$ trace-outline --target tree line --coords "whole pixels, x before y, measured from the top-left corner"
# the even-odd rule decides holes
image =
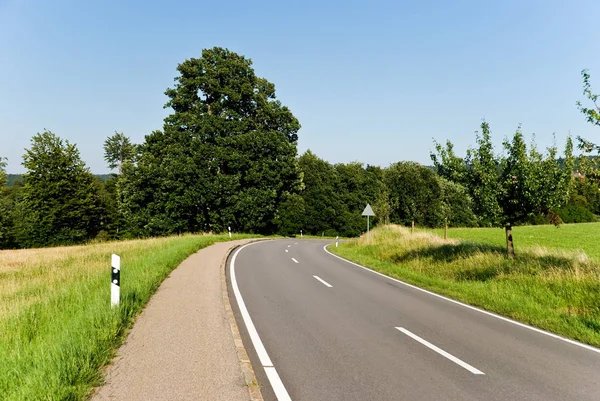
[[[82,243],[90,240],[122,239],[187,233],[232,231],[266,234],[298,235],[301,229],[304,234],[355,236],[365,231],[365,220],[359,215],[368,202],[376,212],[375,225],[379,222],[431,226],[500,226],[504,224],[529,224],[588,221],[600,212],[600,196],[592,157],[579,162],[587,178],[572,179],[575,161],[571,138],[559,156],[556,145],[540,153],[534,143],[527,146],[519,128],[498,155],[493,149],[489,124],[484,120],[473,147],[463,156],[455,155],[453,143],[434,143],[433,168],[412,162],[398,162],[384,168],[358,162],[331,164],[309,151],[297,156],[299,121],[276,97],[274,85],[254,72],[251,60],[226,49],[216,48],[203,50],[201,57],[187,60],[179,65],[174,87],[166,90],[166,107],[173,111],[164,120],[163,128],[147,135],[142,144],[134,144],[125,134],[116,132],[104,142],[104,156],[108,167],[116,171],[107,181],[94,176],[81,158],[77,146],[46,130],[33,136],[21,162],[26,169],[22,182],[6,186],[5,159],[0,159],[0,248],[24,248]],[[579,138],[581,150],[597,150],[592,143]],[[589,119],[595,115],[579,105]],[[589,76],[584,75],[584,85],[589,84]],[[583,92],[595,102],[592,92]]]

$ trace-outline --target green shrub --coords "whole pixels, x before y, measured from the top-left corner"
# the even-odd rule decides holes
[[[580,205],[566,205],[556,211],[564,223],[578,223],[591,222],[595,221],[594,215],[591,211]]]

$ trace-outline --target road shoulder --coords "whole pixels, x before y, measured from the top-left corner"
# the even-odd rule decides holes
[[[90,399],[95,401],[112,400],[195,400],[199,399],[261,401],[262,397],[231,311],[224,275],[225,263],[230,250],[253,240],[243,240],[215,244],[199,251],[187,259],[165,280],[137,319],[113,362],[106,370],[105,384],[97,389]]]

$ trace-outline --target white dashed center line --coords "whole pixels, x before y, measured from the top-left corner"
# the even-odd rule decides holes
[[[432,344],[409,331],[401,327],[397,327],[395,328],[410,337],[434,351],[457,364],[474,374],[479,375],[483,375],[486,374],[456,357],[452,355]]]
[[[326,286],[330,288],[334,287],[319,277],[315,275],[312,276]]]

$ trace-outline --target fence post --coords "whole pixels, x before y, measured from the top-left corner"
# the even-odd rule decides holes
[[[510,223],[506,223],[505,228],[506,234],[507,250],[507,254],[508,258],[514,258],[515,256],[513,240],[511,225]]]

